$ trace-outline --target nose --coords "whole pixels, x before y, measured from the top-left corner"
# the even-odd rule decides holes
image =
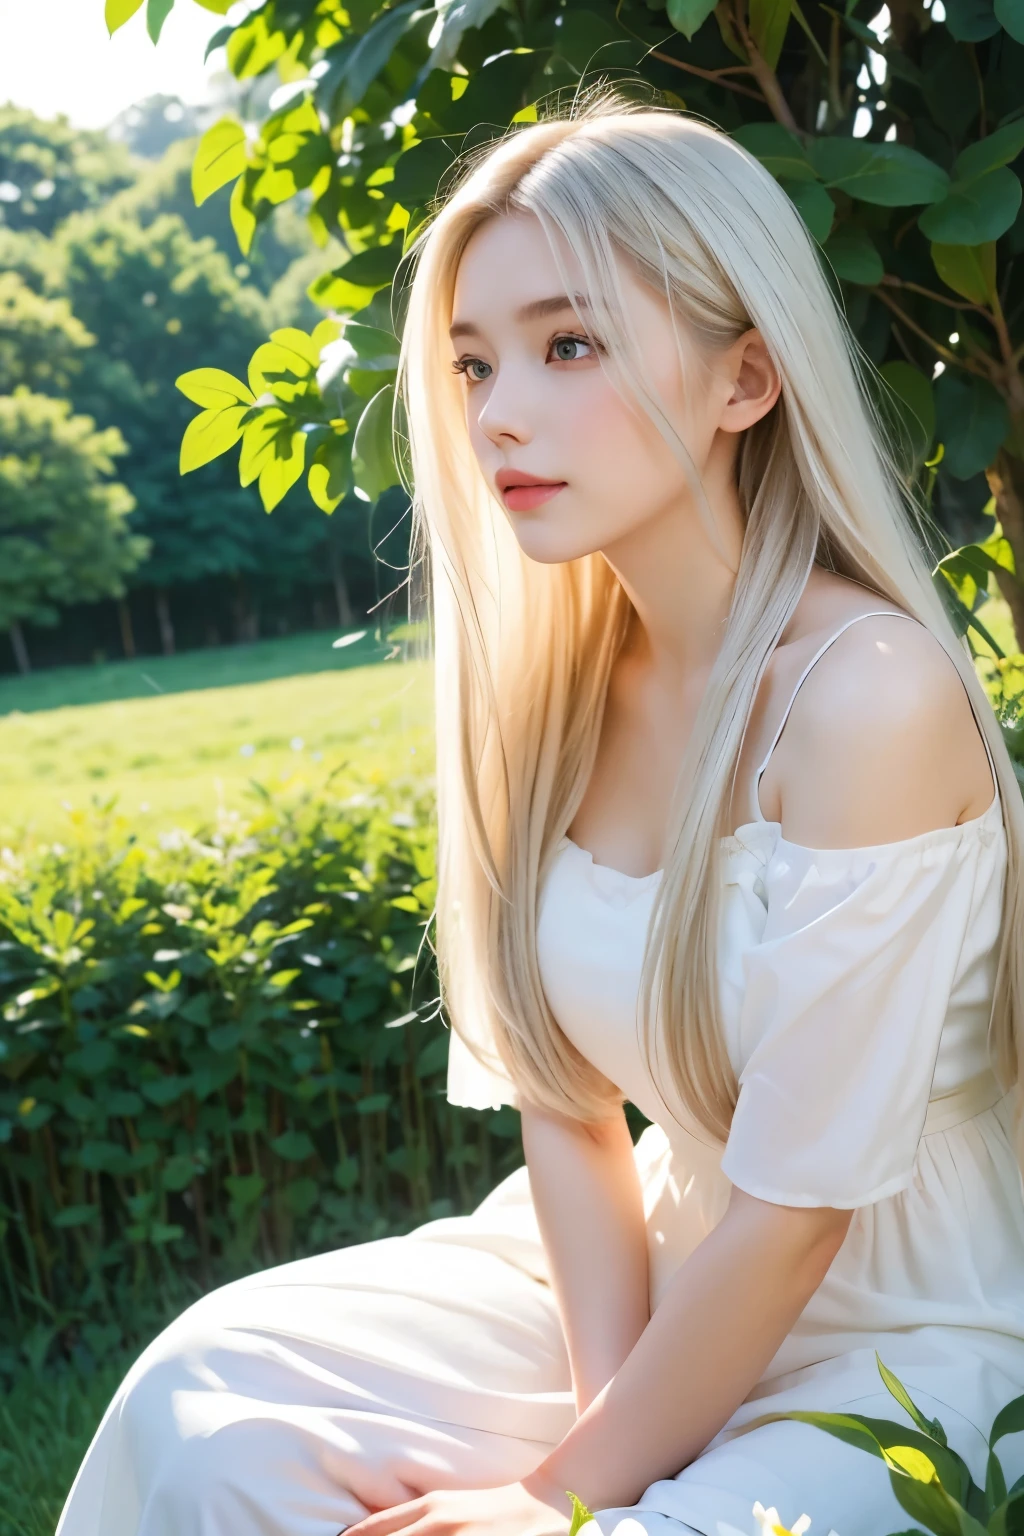
[[[517,382],[514,368],[504,368],[494,377],[477,411],[477,423],[480,430],[495,446],[512,442],[523,444],[529,442],[532,436],[527,397],[522,379]]]

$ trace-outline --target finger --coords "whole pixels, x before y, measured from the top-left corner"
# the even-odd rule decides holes
[[[338,1536],[390,1536],[391,1532],[406,1531],[422,1518],[424,1512],[423,1500],[419,1498],[376,1512],[345,1528]]]

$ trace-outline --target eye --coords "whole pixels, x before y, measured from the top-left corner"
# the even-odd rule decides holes
[[[480,359],[471,357],[466,357],[452,361],[452,369],[455,373],[465,375],[468,382],[473,383],[481,382],[491,373],[491,366]],[[478,368],[487,371],[482,374],[477,374],[474,370]]]
[[[570,362],[582,359],[594,350],[594,343],[585,336],[569,334],[564,334],[552,338],[549,351],[554,354],[553,361]],[[580,353],[579,348],[586,348],[588,352]]]

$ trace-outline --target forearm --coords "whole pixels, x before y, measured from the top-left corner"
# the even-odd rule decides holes
[[[850,1213],[826,1213],[823,1225],[800,1219],[816,1214],[769,1206],[745,1196],[747,1208],[730,1211],[680,1268],[638,1342],[616,1374],[552,1452],[524,1482],[528,1490],[568,1511],[562,1492],[570,1488],[591,1510],[632,1505],[652,1481],[673,1476],[698,1455],[749,1394],[821,1281],[842,1238]]]
[[[589,1131],[561,1118],[527,1109],[523,1116],[523,1136],[533,1199],[570,1360],[577,1409],[581,1413],[621,1367],[649,1321],[647,1249],[643,1201],[628,1128],[622,1111],[600,1131]]]

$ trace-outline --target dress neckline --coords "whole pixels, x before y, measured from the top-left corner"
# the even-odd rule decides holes
[[[831,857],[905,851],[956,839],[969,830],[980,829],[995,817],[1001,806],[998,784],[988,808],[977,816],[951,826],[930,829],[907,838],[879,844],[830,849],[819,849],[793,842],[783,836],[781,822],[765,818],[741,824],[733,833],[719,838],[719,845],[725,849],[744,848],[748,845],[743,833],[763,835],[762,828],[776,832],[775,846],[781,845],[811,856]],[[633,876],[612,866],[596,861],[590,851],[583,848],[566,834],[561,845],[567,846],[583,857],[596,870],[638,887],[656,882],[664,873],[663,867],[644,876]]]

